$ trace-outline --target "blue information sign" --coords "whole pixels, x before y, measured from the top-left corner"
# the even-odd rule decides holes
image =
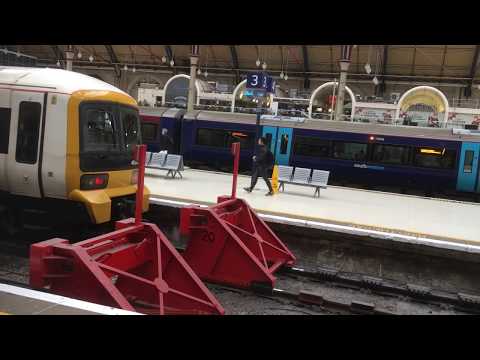
[[[272,77],[267,77],[267,86],[266,91],[269,93],[275,93],[276,82],[275,81]]]
[[[249,97],[263,97],[266,95],[266,91],[262,89],[246,89],[243,94],[244,96]]]

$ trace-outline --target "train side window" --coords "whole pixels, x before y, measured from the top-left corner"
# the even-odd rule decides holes
[[[295,136],[293,150],[293,154],[299,156],[322,157],[328,157],[330,145],[330,142],[319,138],[302,136]]]
[[[16,156],[16,161],[20,163],[35,164],[37,160],[39,133],[41,114],[41,104],[36,102],[22,101],[19,106],[19,114],[17,135]]]
[[[266,133],[265,136],[266,140],[266,144],[265,144],[267,148],[267,149],[271,149],[272,137],[272,133]]]
[[[289,138],[288,134],[282,134],[281,138],[280,147],[280,154],[286,154],[287,152],[289,140]]]
[[[465,153],[464,169],[464,173],[472,173],[473,167],[474,151],[467,150]]]
[[[430,168],[449,169],[453,169],[455,166],[456,152],[457,151],[443,148],[420,147],[416,147],[414,154],[414,165],[421,167]]]
[[[226,147],[226,131],[221,129],[211,129],[201,128],[197,130],[197,134],[196,143],[197,145],[215,147],[219,147],[221,148]]]
[[[400,165],[408,162],[409,148],[405,146],[391,145],[378,144],[374,144],[373,153],[373,161],[376,162],[390,164],[396,164]]]
[[[335,141],[333,149],[333,157],[338,159],[360,161],[365,161],[367,153],[367,144],[363,143],[353,143],[349,142]]]
[[[157,124],[149,123],[142,123],[141,128],[143,141],[145,141],[152,142],[156,140],[157,136],[158,126]]]
[[[10,126],[11,110],[8,108],[0,108],[0,153],[4,154],[8,154],[9,140],[10,130]]]
[[[234,131],[219,129],[213,129],[201,128],[197,130],[196,145],[215,147],[222,148],[229,148],[233,142],[240,142],[241,146],[241,149],[249,149],[253,148],[254,142],[255,134],[251,132],[238,131]]]

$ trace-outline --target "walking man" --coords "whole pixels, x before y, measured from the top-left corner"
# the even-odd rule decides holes
[[[274,160],[273,155],[269,149],[265,145],[267,140],[263,137],[260,137],[258,143],[258,149],[257,154],[253,158],[254,163],[253,167],[254,167],[250,186],[243,189],[250,193],[254,188],[257,182],[259,176],[261,176],[267,185],[269,190],[269,192],[265,195],[270,196],[274,194],[273,189],[268,177],[268,171],[273,165]]]
[[[167,151],[167,153],[173,153],[173,140],[168,134],[168,129],[164,128],[163,127],[162,132],[160,139],[160,151]]]

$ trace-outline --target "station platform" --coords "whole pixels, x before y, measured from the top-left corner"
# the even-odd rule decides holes
[[[78,300],[43,292],[33,290],[26,288],[9,285],[0,283],[0,315],[140,315],[136,313],[114,308]]]
[[[285,184],[285,191],[273,196],[265,196],[268,188],[260,177],[253,193],[244,192],[243,188],[249,186],[251,177],[239,175],[238,179],[237,196],[246,200],[259,214],[266,221],[316,228],[328,231],[342,232],[356,235],[373,237],[408,243],[425,245],[480,254],[480,228],[477,223],[480,216],[480,204],[367,190],[330,186],[325,190],[321,190],[320,198],[313,198],[314,188]],[[151,193],[151,203],[181,207],[192,204],[201,205],[210,205],[216,203],[217,196],[231,194],[232,174],[190,169],[185,169],[182,179],[166,178],[166,171],[147,168],[145,182]]]

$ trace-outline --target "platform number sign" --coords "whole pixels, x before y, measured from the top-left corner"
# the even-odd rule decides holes
[[[267,93],[273,93],[275,89],[275,82],[272,77],[268,76],[267,74],[259,73],[252,73],[247,75],[247,84],[246,88],[250,90],[257,90]],[[259,91],[255,91],[256,94]]]
[[[255,73],[251,74],[247,74],[247,88],[257,89],[266,88],[264,85],[265,77],[263,74],[259,73]]]
[[[266,89],[267,93],[275,93],[276,84],[275,80],[271,77],[267,77],[267,84]]]

